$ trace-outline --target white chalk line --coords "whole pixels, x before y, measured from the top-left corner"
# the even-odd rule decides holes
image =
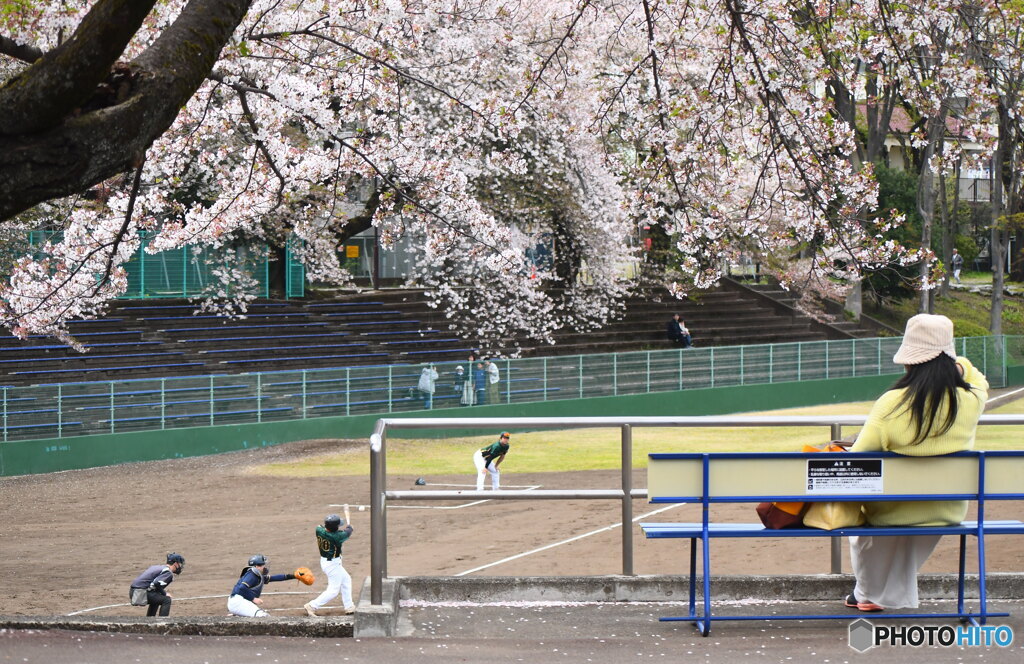
[[[570,543],[623,526],[621,522],[541,547],[512,556],[485,565],[479,566],[454,575],[463,576],[467,575],[537,553]],[[631,519],[633,523],[643,519],[679,506],[680,505],[670,505]],[[988,400],[989,402],[1024,391],[1023,387]]]
[[[991,398],[985,403],[989,403],[998,399],[1004,398],[1008,396],[1011,396],[1020,392],[1024,392],[1024,387],[1022,387],[1007,393]]]
[[[131,607],[131,603],[119,603],[114,604],[92,607],[72,612],[64,615],[73,616],[105,609],[124,607]],[[188,597],[172,597],[173,603],[193,600],[222,599],[228,598],[229,594],[220,594],[216,595],[211,595]],[[263,593],[263,595],[302,595],[317,594],[313,591],[272,591]],[[266,609],[264,610],[284,611],[297,609],[302,607],[294,607],[294,608]]]
[[[454,575],[457,577],[463,576],[508,562],[563,545],[571,543],[594,535],[609,531],[622,526],[622,521],[614,524],[589,532],[556,542],[484,565],[473,568]],[[631,524],[635,522],[680,506],[679,504],[674,504],[651,511],[632,519]]]
[[[470,502],[452,506],[422,505],[388,505],[388,509],[395,509],[452,510],[461,509],[486,503],[493,499],[482,499]],[[506,485],[505,489],[514,489],[535,490],[540,488],[544,485]],[[470,484],[456,484],[430,483],[429,486],[464,487],[475,488],[476,485]],[[350,505],[350,507],[369,509],[369,506]],[[332,504],[328,506],[334,508],[345,506],[342,504]]]

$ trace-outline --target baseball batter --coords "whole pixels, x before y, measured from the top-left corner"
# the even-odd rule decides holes
[[[295,574],[285,574],[269,575],[268,558],[260,553],[249,558],[247,567],[243,568],[239,578],[232,590],[227,603],[227,608],[231,614],[244,617],[265,617],[269,614],[261,608],[263,602],[260,597],[265,583],[295,579]]]
[[[327,515],[322,526],[317,526],[315,531],[321,567],[328,580],[328,588],[316,598],[305,604],[304,608],[309,616],[317,616],[316,611],[341,594],[345,614],[352,614],[355,610],[352,595],[352,582],[350,574],[342,566],[342,545],[351,535],[353,531],[350,521],[349,505],[345,504],[344,509],[344,528],[341,528],[342,519],[336,514]]]
[[[500,486],[500,475],[499,466],[504,459],[509,449],[509,443],[510,433],[502,432],[497,442],[478,450],[474,453],[473,460],[477,470],[477,491],[483,491],[485,474],[490,473],[492,484],[492,490],[498,490]]]

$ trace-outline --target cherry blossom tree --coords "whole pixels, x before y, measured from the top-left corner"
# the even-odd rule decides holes
[[[19,111],[0,121],[0,231],[8,239],[35,228],[59,228],[63,238],[13,262],[0,296],[4,322],[19,334],[38,331],[64,335],[63,320],[98,313],[125,288],[124,264],[136,248],[140,229],[153,233],[152,252],[193,245],[281,246],[290,235],[302,240],[301,257],[313,279],[349,283],[336,249],[355,233],[376,226],[385,245],[405,235],[416,240],[412,283],[422,285],[460,331],[501,349],[513,337],[548,339],[559,326],[608,320],[631,287],[630,265],[640,258],[629,242],[638,224],[658,226],[672,239],[677,263],[666,279],[678,294],[716,282],[723,263],[748,252],[764,257],[783,278],[832,290],[857,278],[862,267],[913,262],[917,255],[879,237],[891,219],[868,220],[877,194],[871,166],[862,160],[848,106],[863,87],[864,63],[887,63],[869,70],[916,108],[927,108],[931,92],[910,95],[911,57],[891,53],[894,44],[914,44],[924,10],[957,6],[940,0],[889,6],[873,3],[810,4],[785,0],[305,0],[18,0],[0,12],[0,98]],[[555,264],[535,270],[526,256],[542,235],[556,238]],[[951,91],[969,90],[977,81],[951,66],[934,70]],[[825,83],[849,91],[845,97],[822,90]],[[242,276],[224,268],[227,283]]]

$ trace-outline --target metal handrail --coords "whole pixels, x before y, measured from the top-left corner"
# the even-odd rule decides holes
[[[486,498],[497,500],[554,499],[607,499],[620,500],[622,504],[622,575],[633,576],[633,558],[632,499],[647,497],[647,490],[632,488],[632,431],[634,427],[727,427],[828,426],[833,439],[841,438],[843,426],[862,426],[868,415],[772,416],[733,416],[636,417],[414,418],[383,418],[378,420],[370,437],[371,473],[371,605],[381,605],[383,601],[383,580],[387,574],[386,500],[439,500],[469,498]],[[613,428],[621,429],[621,487],[617,489],[507,491],[387,491],[386,472],[386,438],[389,430],[410,429],[548,429]],[[1024,425],[1024,415],[982,415],[980,425]],[[840,537],[833,537],[831,551],[832,573],[841,573]]]

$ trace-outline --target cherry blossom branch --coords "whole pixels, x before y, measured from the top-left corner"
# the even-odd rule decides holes
[[[0,53],[30,64],[35,62],[44,56],[44,51],[36,46],[20,43],[4,35],[0,35]]]

